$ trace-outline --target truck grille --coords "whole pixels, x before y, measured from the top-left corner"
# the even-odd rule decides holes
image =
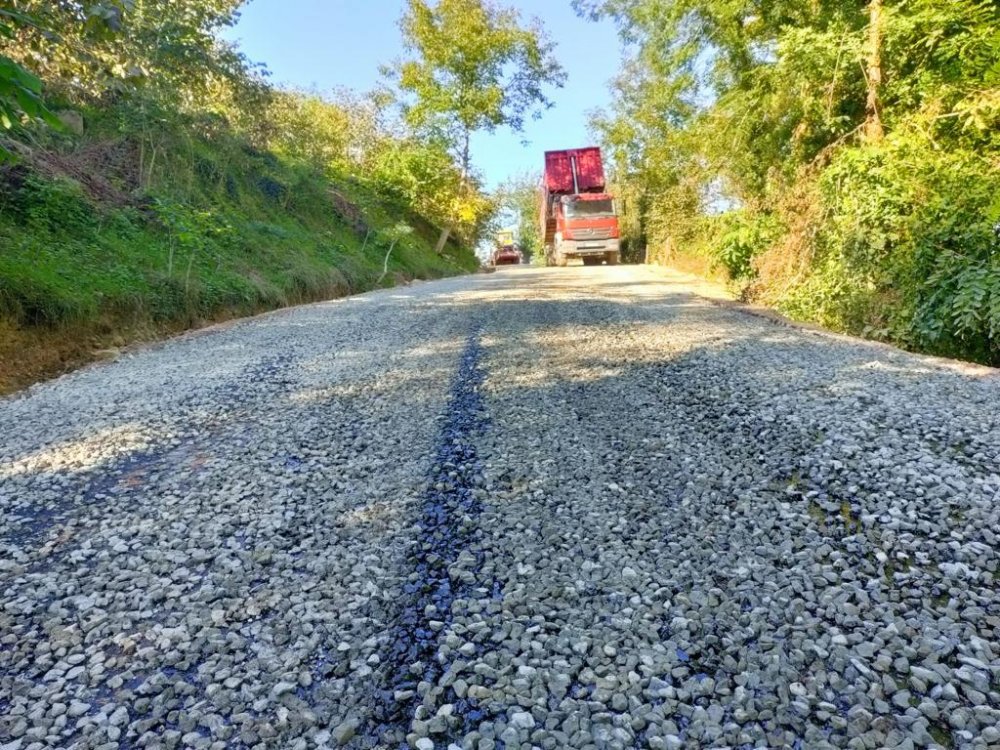
[[[610,239],[613,231],[609,228],[586,228],[582,229],[572,229],[572,237],[574,240],[605,239]]]

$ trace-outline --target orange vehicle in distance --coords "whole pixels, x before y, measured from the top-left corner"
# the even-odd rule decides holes
[[[513,230],[503,230],[497,234],[496,243],[496,248],[493,253],[490,261],[492,266],[507,265],[517,265],[522,263],[522,255],[515,242]]]

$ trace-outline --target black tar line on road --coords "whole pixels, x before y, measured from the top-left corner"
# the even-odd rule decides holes
[[[482,468],[474,440],[489,424],[480,390],[486,374],[481,366],[482,347],[479,328],[475,328],[468,338],[452,387],[419,517],[419,536],[407,564],[413,571],[404,585],[403,595],[391,619],[391,644],[385,658],[387,665],[368,724],[361,733],[365,746],[410,748],[406,735],[424,699],[420,685],[437,687],[451,664],[438,660],[439,638],[447,632],[454,618],[453,604],[467,597],[490,598],[497,607],[503,594],[499,581],[478,581],[474,573],[482,568],[482,553],[476,549],[479,532],[476,520],[483,508],[474,491],[482,482]],[[448,717],[440,717],[435,743],[458,741],[485,717],[474,699],[460,698],[449,685],[439,703],[451,703],[455,711]]]

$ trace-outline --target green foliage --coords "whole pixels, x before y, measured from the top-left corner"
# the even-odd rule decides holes
[[[842,329],[872,335],[915,348],[998,363],[997,209],[1000,173],[1000,6],[988,0],[866,0],[820,0],[809,4],[787,0],[575,0],[579,12],[616,20],[627,50],[612,110],[596,116],[618,193],[627,197],[622,226],[629,244],[645,244],[647,258],[670,262],[703,254],[715,259],[750,295],[800,316]],[[873,129],[873,100],[882,127]]]
[[[383,71],[402,95],[404,119],[414,130],[415,137],[401,141],[375,162],[375,174],[399,175],[402,179],[388,179],[387,184],[446,226],[439,242],[446,241],[452,229],[476,241],[487,232],[498,206],[484,194],[472,172],[470,145],[471,134],[480,130],[493,131],[502,125],[520,132],[527,118],[552,105],[543,91],[547,85],[561,86],[565,76],[552,54],[554,46],[546,37],[538,22],[523,27],[518,12],[483,0],[440,0],[432,6],[424,0],[409,0],[400,25],[409,59],[399,60]],[[444,166],[446,161],[457,163],[459,174]]]
[[[21,57],[48,84],[66,97],[96,101],[110,91],[125,97],[137,96],[155,100],[186,112],[213,110],[225,103],[224,88],[243,82],[247,62],[237,51],[218,42],[217,30],[233,23],[242,0],[105,0],[98,2],[31,0],[14,0],[15,8],[36,20],[36,25],[20,29],[7,53]]]
[[[554,45],[547,39],[539,23],[524,27],[517,11],[480,0],[439,0],[433,6],[423,0],[409,0],[401,24],[405,49],[413,55],[410,59],[398,61],[385,72],[394,80],[405,97],[404,112],[409,123],[456,149],[464,181],[471,177],[470,138],[472,133],[481,130],[493,131],[502,125],[520,132],[526,116],[537,115],[551,104],[544,92],[546,85],[561,86],[566,76],[552,55]]]
[[[780,233],[780,227],[771,215],[751,213],[744,210],[735,210],[721,217],[721,233],[712,246],[717,262],[725,268],[730,278],[736,281],[744,281],[753,278],[756,272],[752,262],[755,256],[767,248]]]
[[[41,80],[12,59],[0,54],[0,131],[10,131],[32,120],[39,120],[59,129],[61,124],[45,105],[42,98],[42,85]],[[0,9],[0,39],[12,40],[16,37],[16,29],[35,25],[30,16],[7,9]],[[9,160],[13,154],[0,142],[0,162]]]
[[[87,232],[95,226],[96,219],[80,185],[68,179],[45,180],[29,173],[18,190],[9,196],[3,209],[18,217],[28,228],[44,231],[72,231]]]
[[[824,172],[821,185],[827,218],[817,238],[821,262],[839,265],[855,309],[867,297],[865,324],[891,340],[947,354],[965,354],[992,361],[1000,352],[1000,239],[997,234],[997,221],[1000,217],[1000,171],[980,153],[957,149],[942,151],[921,132],[896,131],[879,145],[842,150]],[[857,331],[863,322],[846,307],[841,326]],[[827,294],[822,284],[814,292],[820,299]],[[831,305],[831,312],[837,315],[838,306]]]
[[[350,204],[366,206],[365,215],[380,240],[368,242],[338,216],[330,199],[328,178],[283,159],[272,161],[242,150],[237,142],[198,142],[165,161],[148,205],[140,208],[98,205],[76,182],[30,176],[5,189],[0,214],[0,314],[22,325],[59,325],[105,318],[178,323],[208,318],[221,313],[244,313],[371,288],[381,275],[387,242],[398,240],[387,269],[405,277],[436,277],[474,269],[477,261],[469,250],[442,257],[433,252],[433,241],[416,231],[400,231],[399,208],[360,184],[339,183],[338,188]],[[271,179],[295,186],[298,195],[284,208],[256,189],[263,170]],[[231,175],[238,184],[235,201],[222,178],[202,184],[196,177],[199,171]],[[212,168],[196,167],[196,160],[207,160]]]
[[[452,227],[461,242],[474,245],[495,207],[469,177],[467,161],[459,164],[450,149],[453,143],[435,135],[432,128],[418,133],[390,120],[388,94],[358,95],[342,90],[332,95],[275,89],[236,48],[219,40],[219,30],[233,23],[243,0],[104,0],[100,2],[15,0],[15,9],[0,17],[33,19],[9,28],[7,38],[0,37],[0,53],[38,74],[59,104],[89,111],[106,133],[111,114],[115,133],[139,144],[136,189],[146,190],[155,184],[173,149],[189,147],[192,139],[238,134],[257,151],[282,157],[335,179],[346,174],[378,187],[389,197],[403,201],[434,224]],[[505,66],[503,82],[528,97],[534,55],[543,49],[532,34],[500,23],[489,53]],[[264,172],[255,187],[275,203],[287,208],[296,195],[293,184]],[[521,115],[510,107],[526,103],[513,92],[500,113],[514,123]],[[223,167],[215,177],[226,180],[231,195],[237,187]],[[36,78],[24,78],[32,96],[40,102]],[[502,13],[491,20],[513,21],[515,17]],[[176,143],[178,130],[185,131],[184,143]],[[506,66],[516,63],[516,70],[509,75]]]
[[[219,30],[234,22],[242,0],[13,0],[13,9],[0,10],[0,124],[24,145],[22,164],[0,168],[0,314],[20,325],[56,325],[104,320],[184,324],[214,315],[248,312],[370,288],[389,272],[401,277],[434,277],[475,269],[477,262],[470,249],[494,210],[493,202],[464,177],[447,143],[390,120],[388,97],[336,92],[333,96],[277,89],[237,49],[219,40]],[[84,132],[55,135],[39,123],[59,126],[42,97],[42,80],[51,109],[69,109],[86,124]],[[434,243],[441,225],[454,226],[458,237],[437,254]]]
[[[408,116],[414,124],[437,126],[447,135],[457,127],[462,134],[481,129],[491,130],[504,125],[520,131],[524,118],[537,108],[551,106],[542,89],[547,85],[561,85],[565,77],[552,55],[553,45],[547,40],[537,20],[530,28],[521,27],[517,11],[492,5],[481,0],[441,0],[432,6],[422,0],[408,0],[407,11],[401,23],[406,49],[414,54],[415,58],[397,63],[394,71],[402,91],[415,96],[415,101],[406,108]]]
[[[436,223],[455,227],[466,241],[479,237],[483,228],[495,210],[492,201],[480,191],[470,189],[443,143],[411,137],[384,142],[370,154],[365,166],[372,184],[383,194],[407,203]]]
[[[340,101],[332,100],[315,93],[286,90],[272,92],[266,111],[265,122],[258,127],[268,148],[272,151],[312,165],[319,169],[330,172],[341,170],[351,162],[351,153],[358,154],[374,146],[374,139],[378,138],[378,110],[354,101],[348,92],[341,92]]]

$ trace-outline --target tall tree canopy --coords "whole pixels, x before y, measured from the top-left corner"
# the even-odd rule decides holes
[[[236,79],[247,61],[217,37],[218,29],[234,23],[243,0],[103,0],[95,3],[76,0],[14,0],[14,7],[36,19],[36,25],[23,27],[15,40],[24,63],[60,95],[94,98],[140,90],[145,97],[154,94],[173,105],[189,109],[207,105],[217,92],[212,87],[224,78]]]
[[[538,20],[525,25],[515,9],[503,7],[488,0],[439,0],[434,6],[423,0],[408,0],[407,9],[400,23],[408,59],[398,61],[390,71],[405,97],[404,110],[409,123],[436,133],[457,146],[463,172],[468,175],[470,164],[469,141],[472,133],[481,130],[492,131],[503,125],[520,132],[526,119],[552,105],[545,92],[546,86],[561,86],[566,76],[553,56],[554,45],[546,36]]]

